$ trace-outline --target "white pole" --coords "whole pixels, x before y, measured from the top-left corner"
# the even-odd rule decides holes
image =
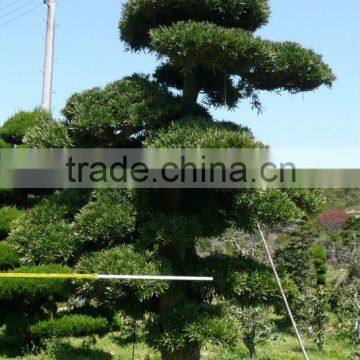
[[[43,85],[42,104],[42,108],[46,111],[51,112],[52,91],[53,73],[54,52],[55,32],[55,26],[56,4],[56,0],[44,0],[44,2],[48,7],[47,23],[46,38],[45,57],[44,64]]]
[[[296,323],[294,318],[290,307],[288,303],[287,298],[283,289],[280,278],[277,271],[270,252],[266,239],[259,223],[257,223],[258,229],[269,260],[274,274],[276,279],[277,284],[284,302],[287,311],[293,326],[294,330],[302,351],[305,360],[309,360],[309,358],[306,350]]]

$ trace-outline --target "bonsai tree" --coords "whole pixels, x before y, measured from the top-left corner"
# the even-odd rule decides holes
[[[299,220],[318,210],[320,199],[309,191],[252,190],[230,191],[204,189],[156,190],[102,190],[91,191],[58,191],[49,196],[37,196],[32,207],[11,223],[7,242],[17,254],[20,265],[35,266],[67,266],[79,272],[143,274],[214,275],[214,283],[183,283],[116,281],[109,282],[77,281],[72,297],[68,296],[70,315],[76,316],[80,314],[101,316],[109,322],[83,319],[77,331],[73,321],[56,311],[58,298],[53,297],[53,309],[30,321],[24,332],[37,338],[50,335],[48,328],[65,328],[70,322],[75,334],[83,334],[84,322],[94,324],[94,332],[104,333],[107,323],[110,329],[117,312],[121,311],[146,323],[146,339],[149,345],[159,350],[164,360],[195,360],[200,358],[203,345],[209,343],[233,346],[237,339],[237,324],[220,303],[213,300],[220,298],[244,305],[278,304],[280,299],[270,268],[256,261],[238,255],[214,254],[204,257],[195,250],[198,239],[219,237],[231,227],[253,232],[257,221],[270,226]],[[259,91],[311,91],[324,84],[330,86],[335,78],[328,66],[322,62],[321,56],[294,43],[281,43],[266,41],[254,36],[253,32],[268,21],[270,11],[266,0],[158,0],[130,0],[125,4],[120,25],[121,38],[133,51],[148,50],[165,60],[156,71],[153,78],[136,74],[100,88],[95,88],[71,96],[64,109],[65,122],[33,127],[24,136],[25,147],[70,147],[223,148],[254,148],[264,146],[255,139],[250,130],[234,123],[214,121],[204,106],[197,103],[200,92],[206,105],[235,107],[242,99],[251,97],[254,107],[260,109]],[[296,288],[294,283],[285,279],[284,286],[291,295]],[[13,292],[7,291],[2,297],[10,303]],[[180,95],[173,95],[170,86],[183,91]],[[7,286],[20,286],[12,280],[6,280]]]

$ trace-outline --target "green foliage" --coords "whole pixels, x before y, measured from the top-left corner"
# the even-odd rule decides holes
[[[222,255],[216,254],[207,257],[202,260],[202,268],[204,273],[214,277],[214,281],[211,285],[203,285],[210,289],[220,296],[230,301],[234,301],[238,304],[245,306],[254,305],[282,305],[282,300],[278,290],[277,285],[272,272],[270,268],[256,260],[242,255]],[[287,277],[283,277],[283,286],[290,301],[298,297],[298,291],[294,283]]]
[[[6,140],[0,139],[0,140],[0,149],[11,149],[12,147],[13,146],[5,141]]]
[[[144,0],[130,0],[125,3],[122,16],[119,27],[121,34],[121,39],[125,42],[134,50],[139,50],[149,46],[149,30],[162,26],[166,26],[179,21],[208,21],[224,27],[235,28],[240,28],[252,31],[267,23],[270,12],[267,0],[195,0],[177,0],[173,1],[169,0],[162,1]]]
[[[310,291],[305,294],[305,299],[304,303],[305,305],[307,330],[309,334],[318,347],[319,350],[322,350],[324,346],[324,340],[326,333],[326,329],[328,322],[328,311],[330,310],[329,301],[329,291],[323,285],[316,287],[315,291]]]
[[[252,134],[248,129],[229,122],[217,122],[202,118],[187,117],[180,121],[171,123],[169,127],[160,130],[151,134],[143,145],[150,148],[249,148],[262,147],[261,143],[256,142]]]
[[[8,240],[14,244],[21,258],[22,263],[27,264],[67,263],[73,260],[75,254],[77,249],[77,240],[71,224],[64,219],[69,210],[65,207],[54,201],[55,197],[43,201],[38,205],[27,211],[14,222]]]
[[[4,304],[10,304],[14,308],[18,306],[25,307],[23,306],[42,307],[51,304],[57,301],[61,301],[66,300],[68,296],[72,294],[72,285],[70,280],[64,279],[43,279],[19,278],[5,279],[0,279],[0,303],[4,306]],[[57,265],[35,266],[25,266],[9,272],[12,273],[41,274],[51,273],[68,274],[73,272],[70,268]]]
[[[246,230],[253,231],[256,227],[256,223],[265,224],[272,226],[280,224],[284,224],[298,221],[306,215],[292,200],[287,193],[280,190],[254,190],[252,191],[242,191],[237,193],[234,206],[234,221],[242,228]]]
[[[54,121],[50,121],[52,122],[47,122],[43,125],[30,128],[26,133],[23,140],[25,145],[31,148],[65,148],[72,147],[72,142],[69,136],[67,128],[62,123]]]
[[[9,233],[12,224],[14,220],[15,220],[20,216],[22,212],[18,209],[14,207],[5,206],[0,208],[0,240],[6,238]]]
[[[75,336],[102,335],[109,331],[110,325],[106,318],[99,317],[95,318],[84,315],[66,315],[59,318],[53,318],[49,320],[42,321],[30,327],[30,333],[33,338],[39,340],[51,338],[57,338]]]
[[[147,324],[147,341],[149,345],[165,353],[173,354],[179,351],[198,347],[202,345],[211,343],[219,345],[232,346],[236,343],[238,333],[235,321],[224,312],[221,306],[202,303],[201,305],[191,301],[178,303],[172,308],[160,315],[153,315],[149,320]]]
[[[17,113],[8,119],[4,124],[0,130],[0,135],[2,139],[11,144],[15,144],[17,145],[21,144],[26,133],[30,128],[41,125],[52,120],[52,115],[40,109],[36,109],[31,112],[21,111]]]
[[[352,280],[359,278],[360,278],[360,250],[356,251],[350,264],[349,265],[349,279]]]
[[[131,245],[121,245],[112,249],[99,251],[83,257],[77,265],[77,271],[81,273],[114,274],[123,274],[136,275],[140,274],[149,275],[157,275],[169,273],[169,269],[167,265],[155,258],[153,253],[147,251],[141,253],[135,252]],[[88,300],[93,299],[102,304],[114,305],[122,307],[129,301],[128,305],[134,305],[136,299],[143,301],[164,292],[168,287],[168,283],[161,281],[151,281],[115,280],[111,280],[111,287],[109,281],[105,280],[103,281],[93,282],[85,281],[78,284],[79,294]]]
[[[311,283],[311,276],[313,268],[312,245],[314,240],[305,232],[303,231],[298,233],[294,233],[279,238],[277,242],[277,248],[274,255],[275,260],[279,271],[284,274],[288,274],[298,287],[302,289]]]
[[[108,246],[121,243],[127,239],[135,231],[136,210],[133,203],[133,192],[122,190],[98,190],[93,193],[91,201],[85,206],[82,209],[76,217],[75,229],[79,237],[79,241],[86,245],[90,245],[97,247]]]
[[[353,341],[354,345],[360,349],[360,279],[356,277],[356,279],[345,286],[342,290],[342,295],[339,301],[339,306],[338,310],[339,323],[340,331],[345,334]]]
[[[288,195],[296,205],[310,215],[317,214],[323,210],[325,206],[327,200],[324,192],[320,189],[313,190],[301,189],[287,189],[286,192]]]
[[[7,241],[3,241],[1,242],[0,243],[0,271],[6,270],[17,267],[20,263],[20,259],[13,244]]]
[[[287,90],[293,93],[303,91],[313,90],[323,84],[330,86],[335,78],[330,68],[322,62],[322,57],[311,50],[304,49],[298,43],[265,41],[243,30],[223,28],[209,22],[179,22],[168,27],[163,27],[150,31],[151,43],[151,49],[163,56],[171,59],[173,63],[184,71],[190,72],[198,66],[217,72],[227,73],[240,76],[256,89],[267,90],[273,90],[278,89]]]
[[[144,130],[153,129],[163,125],[180,116],[182,109],[179,99],[175,97],[165,88],[150,80],[146,76],[134,75],[107,85],[104,89],[96,88],[72,95],[68,101],[63,111],[75,145],[81,147],[92,146],[103,146],[107,147],[116,146],[124,146],[134,141],[133,136]]]
[[[325,247],[320,245],[321,246],[317,246],[313,249],[313,253],[315,272],[315,276],[316,284],[319,286],[324,285],[326,284],[327,262],[327,258],[326,251]]]
[[[140,229],[141,240],[144,245],[154,244],[162,246],[166,246],[179,244],[183,245],[188,244],[194,244],[195,238],[201,236],[202,232],[202,224],[200,223],[198,218],[192,215],[181,215],[177,214],[173,215],[160,213],[154,213]]]
[[[243,341],[248,350],[251,359],[256,358],[257,347],[264,342],[269,339],[275,327],[272,317],[273,313],[271,308],[262,306],[260,307],[249,307],[241,308],[234,306],[231,309],[232,315],[236,318],[240,325],[242,330]]]

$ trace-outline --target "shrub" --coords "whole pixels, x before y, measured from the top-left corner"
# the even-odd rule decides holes
[[[52,302],[65,300],[72,292],[72,285],[70,280],[64,279],[42,279],[20,278],[6,278],[0,279],[0,301],[2,304],[7,303],[14,307],[23,305],[42,306]],[[52,265],[33,267],[24,266],[9,272],[13,274],[20,273],[38,274],[47,273],[60,273],[67,274],[73,272],[70,268],[52,264]]]
[[[18,145],[22,143],[24,137],[28,129],[43,124],[52,120],[52,115],[40,109],[35,109],[33,112],[21,111],[17,113],[8,119],[4,124],[0,130],[0,135],[2,139],[9,143]]]
[[[53,318],[49,320],[40,322],[30,327],[30,333],[32,337],[39,340],[44,339],[53,338],[86,336],[93,335],[102,335],[109,331],[110,326],[108,320],[101,317],[95,318],[84,315],[66,315],[59,318]]]
[[[307,331],[312,339],[316,344],[319,350],[322,350],[324,345],[324,340],[326,333],[326,329],[328,322],[328,313],[330,309],[329,300],[329,291],[323,286],[319,286],[313,291],[307,292],[305,296],[304,295],[305,300],[304,302],[306,314],[305,318],[305,322],[307,325]]]
[[[0,240],[6,238],[10,231],[11,225],[15,219],[16,219],[20,216],[22,212],[14,207],[10,207],[7,206],[0,208]]]
[[[271,308],[263,307],[245,307],[241,308],[233,306],[231,309],[232,314],[237,320],[242,330],[243,336],[243,341],[245,345],[249,352],[250,358],[252,359],[256,357],[256,352],[258,345],[266,341],[271,335],[275,328],[274,323],[272,319],[273,312]]]
[[[98,190],[93,193],[92,200],[84,207],[76,217],[75,227],[81,242],[88,245],[90,244],[96,247],[118,244],[126,239],[135,229],[136,211],[132,203],[132,192],[120,190]]]
[[[72,147],[72,142],[68,133],[68,131],[64,124],[55,121],[51,121],[41,125],[42,126],[31,127],[26,133],[23,140],[25,145],[31,148],[65,148]]]
[[[25,213],[14,222],[9,237],[9,241],[15,245],[23,263],[30,264],[67,263],[74,259],[77,249],[77,245],[76,238],[71,225],[63,219],[68,210],[66,206],[61,206],[48,199],[33,208]]]
[[[351,339],[355,346],[360,350],[360,279],[358,278],[346,285],[342,290],[342,295],[340,300],[338,309],[339,325],[341,331]]]
[[[319,215],[318,220],[319,224],[327,230],[338,230],[344,228],[348,220],[349,216],[345,211],[341,210],[329,210]]]
[[[288,274],[295,282],[299,288],[304,288],[305,285],[309,285],[311,281],[311,272],[313,269],[311,248],[313,240],[306,232],[301,232],[297,233],[293,233],[287,236],[278,237],[277,248],[274,255],[275,260],[278,266],[279,271],[284,274]]]
[[[0,271],[10,269],[10,268],[14,268],[19,265],[20,259],[18,254],[17,254],[15,246],[11,243],[7,241],[2,241],[4,242],[0,242]]]

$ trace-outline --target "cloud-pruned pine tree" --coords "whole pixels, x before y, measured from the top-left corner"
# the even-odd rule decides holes
[[[204,189],[164,190],[102,190],[91,191],[61,190],[47,196],[46,192],[30,197],[23,196],[21,204],[27,211],[9,224],[9,234],[0,250],[11,248],[13,256],[3,261],[7,271],[24,271],[23,265],[29,272],[64,271],[137,274],[214,275],[214,282],[209,284],[117,281],[107,282],[78,281],[74,285],[61,281],[62,297],[51,281],[31,282],[31,287],[19,280],[0,280],[0,316],[10,336],[19,335],[13,320],[25,319],[20,334],[26,340],[49,335],[54,324],[64,329],[64,336],[69,336],[69,326],[77,334],[83,334],[84,324],[94,324],[93,333],[113,330],[114,317],[120,310],[146,323],[145,338],[149,345],[159,350],[164,360],[199,360],[202,348],[207,342],[231,347],[238,338],[236,323],[219,299],[243,305],[279,304],[280,300],[270,269],[256,260],[241,256],[222,254],[203,255],[197,251],[197,240],[218,237],[231,228],[252,232],[257,221],[269,226],[297,221],[319,210],[322,198],[307,190],[239,190],[228,191]],[[71,96],[64,109],[65,122],[33,127],[26,132],[23,140],[28,147],[70,147],[223,148],[255,148],[263,146],[247,128],[233,123],[215,121],[204,106],[197,103],[200,92],[206,105],[236,107],[242,99],[251,98],[255,107],[260,108],[259,92],[263,90],[297,92],[314,90],[322,85],[331,86],[335,77],[320,55],[295,43],[264,40],[254,35],[254,31],[268,22],[270,12],[267,0],[130,0],[125,3],[120,24],[120,38],[134,51],[146,50],[156,54],[164,61],[155,71],[154,78],[135,74],[101,88],[94,88]],[[284,278],[284,285],[291,298],[296,295],[296,287],[292,281]],[[58,301],[66,300],[71,304],[65,316],[57,311]],[[19,143],[19,137],[7,136],[6,141]],[[17,308],[9,310],[15,296]],[[177,96],[168,88],[182,90]],[[96,315],[93,321],[78,314],[89,316]],[[8,204],[12,193],[5,196]],[[40,297],[46,306],[38,302]]]

